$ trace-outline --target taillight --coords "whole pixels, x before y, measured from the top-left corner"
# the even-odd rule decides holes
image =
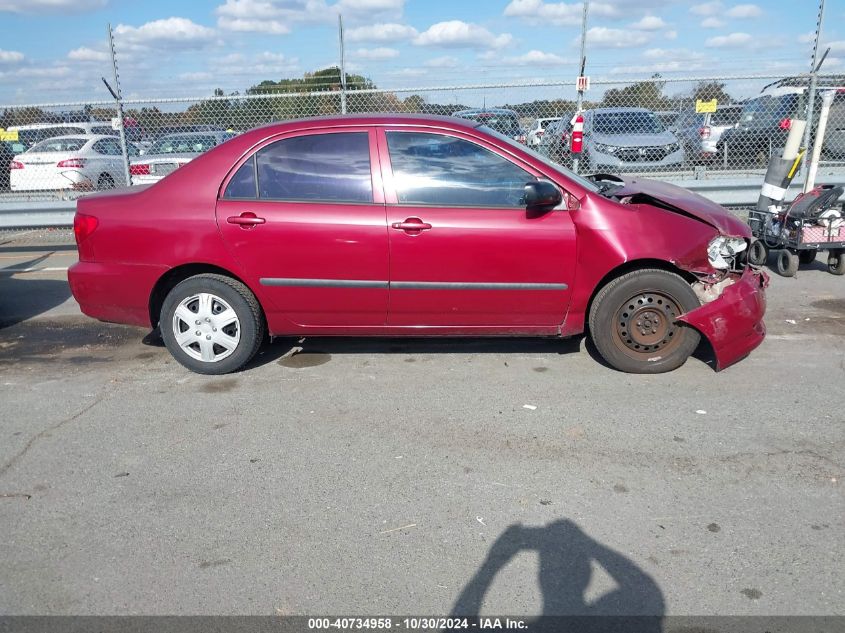
[[[76,212],[73,227],[75,237],[78,247],[81,247],[82,243],[94,232],[98,225],[98,220],[96,217]]]
[[[711,128],[708,126],[704,126],[699,129],[699,135],[701,139],[709,139],[711,135]]]
[[[780,121],[778,125],[781,130],[787,130],[791,129],[791,119],[789,118],[785,118]]]
[[[131,164],[129,168],[130,175],[150,175],[150,164]]]
[[[18,161],[12,160],[10,163],[10,169],[24,169],[24,164]]]
[[[57,167],[64,168],[85,168],[85,159],[81,158],[72,158],[70,159],[64,160],[57,163]]]

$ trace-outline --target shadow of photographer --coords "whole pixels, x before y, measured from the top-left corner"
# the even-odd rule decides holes
[[[542,527],[527,527],[517,524],[509,526],[492,545],[484,562],[459,595],[451,611],[451,617],[463,616],[477,618],[484,602],[484,598],[498,573],[521,551],[536,551],[539,559],[538,581],[542,596],[542,615],[537,619],[523,618],[529,631],[619,631],[643,633],[660,633],[665,609],[663,594],[655,581],[628,558],[592,539],[571,520],[559,520]],[[586,592],[591,579],[593,563],[600,565],[616,584],[616,588],[593,601],[587,601]],[[565,620],[545,616],[568,616]]]

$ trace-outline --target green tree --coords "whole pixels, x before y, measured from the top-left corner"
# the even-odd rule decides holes
[[[620,89],[611,89],[606,92],[602,101],[602,107],[640,107],[655,110],[662,110],[667,108],[670,101],[662,94],[665,83],[659,74],[654,74],[649,81],[637,82]]]

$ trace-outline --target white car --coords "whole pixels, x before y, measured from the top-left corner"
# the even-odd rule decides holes
[[[151,145],[140,158],[130,162],[131,183],[134,185],[151,184],[156,182],[201,154],[235,136],[233,132],[215,131],[205,132],[187,132],[170,134],[160,138]]]
[[[529,147],[535,148],[539,146],[547,126],[553,122],[560,120],[560,117],[553,117],[549,118],[539,118],[535,120],[527,134],[526,143]]]
[[[126,183],[120,141],[113,136],[85,134],[45,139],[14,158],[10,164],[10,191],[80,190],[85,191],[112,188]],[[134,155],[137,151],[131,148],[130,152]]]

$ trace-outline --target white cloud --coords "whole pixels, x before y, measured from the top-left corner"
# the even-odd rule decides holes
[[[377,61],[393,59],[399,56],[399,51],[395,49],[386,47],[378,47],[373,49],[368,49],[362,48],[354,51],[353,55],[359,59],[363,59]]]
[[[203,72],[191,72],[181,73],[178,77],[181,81],[196,82],[205,82],[212,79],[215,76],[209,72]]]
[[[25,58],[24,54],[20,52],[16,51],[9,51],[0,49],[0,64],[7,65],[13,65],[22,62]]]
[[[389,12],[401,14],[406,0],[340,0],[335,7],[343,14],[358,12],[363,12],[367,13],[376,12]]]
[[[548,22],[557,25],[568,25],[572,26],[581,24],[583,9],[583,3],[579,2],[567,3],[563,2],[555,3],[550,3],[539,0],[512,0],[505,8],[504,15],[508,17],[517,17],[533,22]],[[591,2],[588,13],[592,16],[610,18],[620,17],[621,13],[614,4],[601,2]]]
[[[810,31],[799,36],[797,42],[806,44],[814,42],[816,35],[814,31]]]
[[[81,47],[68,52],[67,57],[69,60],[83,62],[106,62],[111,58],[106,52],[96,50],[86,47]]]
[[[418,77],[426,75],[430,72],[420,68],[404,68],[398,70],[390,71],[385,74],[396,77]]]
[[[820,46],[820,55],[828,46],[831,50],[831,53],[835,55],[845,53],[845,40],[839,40],[825,43]],[[829,56],[825,63],[826,66],[830,58]],[[813,34],[813,39],[815,36]]]
[[[724,21],[716,17],[712,16],[704,19],[699,25],[703,28],[710,29],[714,29],[721,28],[725,25]]]
[[[457,58],[450,56],[441,56],[424,61],[423,65],[430,68],[453,68],[459,66],[459,61]]]
[[[478,25],[457,20],[452,20],[438,23],[433,25],[414,39],[414,44],[421,46],[429,46],[449,48],[503,48],[512,42],[513,38],[508,32],[496,36],[485,28]]]
[[[149,22],[137,27],[121,24],[114,29],[116,46],[119,51],[123,48],[134,49],[152,47],[158,48],[181,49],[201,48],[213,42],[217,34],[213,29],[197,24],[186,18],[178,17],[172,17]]]
[[[761,16],[763,13],[762,9],[758,6],[754,4],[739,4],[729,9],[726,14],[728,17],[742,19],[753,18]]]
[[[504,58],[505,63],[522,66],[557,66],[564,65],[571,62],[558,55],[537,50],[532,50],[522,55]]]
[[[648,34],[622,29],[617,29],[602,27],[592,27],[587,32],[587,47],[593,46],[599,48],[629,48],[642,46],[648,44],[651,38]],[[580,44],[580,37],[577,37],[572,43]]]
[[[664,38],[668,40],[673,40],[677,39],[679,33],[675,30],[669,30],[664,33]]]
[[[629,28],[646,31],[654,31],[659,30],[667,26],[666,22],[660,17],[652,15],[646,15],[638,21],[629,25]]]
[[[731,48],[746,47],[753,42],[752,36],[746,33],[736,32],[728,35],[718,36],[710,38],[705,41],[705,46],[709,48]]]
[[[59,13],[69,14],[72,13],[81,13],[100,9],[104,7],[108,4],[108,0],[0,0],[0,12],[8,12],[26,14]]]
[[[725,6],[719,0],[713,1],[707,2],[690,7],[689,11],[697,15],[706,16],[713,16],[722,12]]]
[[[410,26],[396,23],[380,23],[371,25],[348,29],[345,33],[345,40],[352,41],[393,42],[414,39],[418,34],[417,30]]]
[[[251,32],[281,35],[291,33],[290,27],[283,23],[277,20],[266,20],[256,19],[234,18],[222,16],[218,19],[218,27],[224,30],[239,32]]]

